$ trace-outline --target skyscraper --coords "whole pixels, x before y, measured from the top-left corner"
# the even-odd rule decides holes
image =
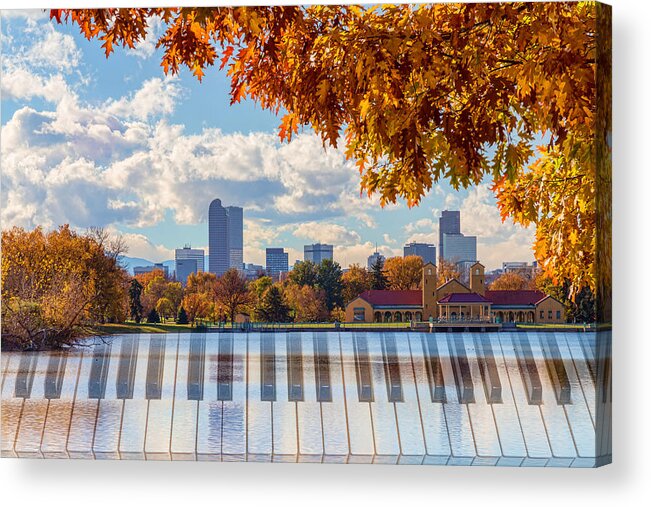
[[[208,220],[209,234],[209,271],[219,276],[231,267],[242,270],[243,258],[243,209],[239,207],[223,207],[220,199],[215,199],[210,203]]]
[[[477,261],[476,236],[466,236],[462,234],[446,234],[443,235],[443,248],[444,254],[443,258],[449,261],[457,263],[464,261]]]
[[[316,244],[308,245],[304,245],[304,261],[311,261],[316,264],[320,264],[322,260],[327,259],[333,260],[333,245],[323,244],[318,243]]]
[[[288,253],[284,251],[284,248],[266,248],[266,270],[268,275],[272,277],[277,277],[282,272],[286,272],[289,270]]]
[[[229,244],[229,267],[241,270],[243,269],[243,208],[232,206],[226,207],[228,218]]]
[[[367,269],[370,271],[379,259],[383,264],[385,260],[385,257],[376,250],[372,255],[368,257],[367,262]]]
[[[444,259],[448,259],[444,246],[444,234],[460,234],[460,211],[456,210],[455,211],[443,210],[439,219],[439,235],[438,256]]]
[[[204,257],[205,253],[203,249],[193,249],[187,245],[184,248],[175,250],[176,279],[184,284],[185,284],[190,273],[197,272],[203,272],[205,268],[204,263]]]
[[[424,264],[431,262],[436,265],[437,263],[436,252],[436,248],[434,245],[425,243],[409,243],[404,246],[403,253],[403,257],[412,256],[418,256],[422,258]]]

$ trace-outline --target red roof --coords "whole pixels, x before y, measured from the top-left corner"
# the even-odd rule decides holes
[[[452,293],[445,296],[445,297],[438,301],[440,303],[488,303],[491,302],[480,295],[476,293]]]
[[[547,296],[543,292],[535,290],[487,290],[485,293],[485,297],[495,305],[513,306],[530,305],[534,305]]]
[[[362,293],[359,297],[365,300],[373,306],[422,306],[422,290],[370,290]]]

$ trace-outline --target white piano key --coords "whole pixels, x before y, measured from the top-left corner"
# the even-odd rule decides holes
[[[564,363],[571,391],[571,403],[563,406],[565,410],[577,451],[578,455],[572,465],[574,467],[590,467],[595,465],[596,450],[594,437],[595,433],[595,429],[589,412],[586,403],[567,342],[567,333],[556,333],[556,339],[560,353]]]
[[[287,342],[285,333],[275,333],[276,397],[276,401],[272,402],[273,440],[273,461],[282,462],[296,462],[298,454],[298,443],[296,402],[290,402],[288,395],[287,354]]]
[[[123,400],[117,398],[117,385],[121,346],[120,338],[116,338],[111,345],[108,368],[108,373],[104,398],[100,399],[93,445],[93,453],[97,459],[119,459],[119,442],[120,430],[122,422]]]
[[[385,374],[381,341],[382,333],[365,333],[367,339],[373,382],[374,401],[370,403],[376,454],[373,463],[396,464],[400,453],[400,445],[398,435],[394,404],[389,402]]]
[[[247,453],[248,461],[270,461],[273,449],[271,411],[271,401],[261,401],[261,370],[262,366],[260,352],[261,337],[260,333],[249,333],[247,369],[248,373],[247,396]]]
[[[486,398],[486,392],[482,383],[482,379],[473,337],[470,333],[462,333],[462,339],[468,360],[473,386],[475,402],[467,404],[475,444],[477,452],[477,456],[472,465],[481,465],[494,466],[502,456],[502,452],[493,414],[491,407]]]
[[[71,350],[64,355],[65,367],[63,380],[59,397],[50,399],[41,445],[41,452],[45,458],[68,458],[66,446],[70,424],[81,359],[81,352]]]
[[[16,377],[19,369],[21,353],[3,353],[8,359],[5,371],[5,378],[2,386],[1,409],[1,424],[2,430],[1,437],[1,457],[16,457],[15,448],[16,437],[20,421],[20,417],[24,400],[21,398],[15,398],[15,391]]]
[[[247,412],[246,407],[247,397],[246,393],[247,375],[247,339],[245,334],[237,334],[230,337],[233,341],[233,363],[232,400],[223,401],[223,408],[222,457],[223,461],[245,461],[247,452]]]
[[[512,339],[510,333],[503,332],[498,335],[511,389],[517,410],[527,450],[527,456],[521,466],[546,466],[552,456],[544,424],[538,406],[529,404],[520,372]]]
[[[124,407],[119,448],[121,459],[140,460],[145,460],[145,439],[147,424],[148,401],[146,395],[147,370],[150,335],[142,334],[137,336],[137,355],[132,398],[124,400]]]
[[[300,333],[303,371],[303,401],[296,402],[298,435],[298,462],[321,462],[324,454],[321,407],[321,403],[317,401],[313,333]]]
[[[342,359],[342,365],[344,376],[344,388],[350,447],[349,463],[372,463],[375,453],[372,423],[369,403],[359,401],[355,360],[353,348],[353,333],[343,332],[340,336]]]
[[[203,461],[221,461],[222,443],[222,432],[223,420],[222,416],[223,402],[218,399],[218,356],[219,350],[218,335],[206,335],[204,379],[203,399],[199,401],[197,431],[197,459]]]
[[[395,336],[403,398],[403,402],[394,402],[401,452],[398,464],[422,464],[426,453],[423,430],[417,392],[414,375],[414,368],[412,363],[409,340],[409,335],[414,333],[400,333]]]
[[[67,445],[67,451],[70,458],[89,459],[94,458],[93,451],[93,440],[97,415],[99,400],[89,398],[89,383],[90,373],[94,357],[93,346],[84,350],[81,362],[79,377],[76,390]]]
[[[502,456],[498,462],[497,466],[520,466],[527,455],[527,451],[524,438],[520,424],[518,413],[510,383],[504,358],[499,340],[496,334],[488,332],[487,337],[489,339],[495,360],[495,364],[502,388],[502,403],[495,403],[491,405],[502,450]]]
[[[568,422],[563,406],[558,404],[553,385],[546,366],[540,340],[546,339],[546,333],[527,333],[542,385],[542,402],[540,409],[544,420],[553,456],[546,466],[570,467],[577,454],[569,427]]]
[[[163,337],[165,345],[161,395],[161,399],[150,399],[147,420],[147,427],[145,441],[145,455],[147,460],[171,460],[170,447],[172,418],[174,398],[174,386],[176,375],[176,365],[178,342],[178,334],[168,334]],[[150,340],[150,344],[158,337],[154,334]]]
[[[348,436],[348,430],[346,416],[346,407],[344,391],[344,384],[342,367],[341,348],[338,333],[328,332],[325,335],[328,353],[330,374],[332,402],[321,402],[324,453],[323,462],[332,463],[346,463],[349,455]]]
[[[192,339],[199,339],[196,334],[180,334],[179,339],[173,413],[170,451],[172,460],[196,460],[196,443],[198,408],[199,400],[188,400],[188,388],[187,383],[190,354],[190,344]]]
[[[432,401],[431,392],[428,382],[426,358],[424,350],[423,335],[419,333],[409,333],[409,341],[415,378],[415,384],[421,412],[426,454],[423,460],[423,464],[431,464],[446,465],[451,455],[450,444],[443,403]]]
[[[45,381],[47,369],[51,353],[47,352],[41,352],[37,354],[33,353],[35,359],[32,363],[34,367],[32,386],[29,397],[26,397],[23,406],[18,432],[16,438],[15,450],[18,457],[29,458],[37,458],[42,457],[40,449],[47,412],[48,406],[48,399],[45,398]]]
[[[437,343],[445,385],[446,397],[444,409],[452,453],[447,465],[471,465],[476,456],[476,450],[468,411],[466,403],[460,403],[452,367],[451,354],[447,339],[437,339]]]

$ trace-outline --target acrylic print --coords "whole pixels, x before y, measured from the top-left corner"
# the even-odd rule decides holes
[[[10,458],[111,459],[508,466],[593,467],[611,463],[611,10],[593,1],[544,3],[436,4],[17,10],[2,10],[2,206],[2,457]]]

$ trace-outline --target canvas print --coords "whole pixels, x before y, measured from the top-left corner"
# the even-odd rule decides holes
[[[597,467],[612,462],[611,290],[611,9],[595,2],[325,5],[3,10],[1,14],[2,70],[1,88],[2,254],[1,452],[3,458],[230,461],[545,467]]]

